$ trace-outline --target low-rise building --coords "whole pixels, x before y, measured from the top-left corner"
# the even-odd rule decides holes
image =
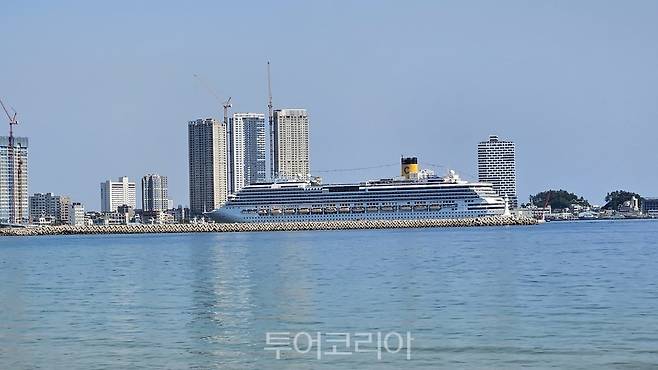
[[[30,222],[34,224],[42,224],[43,220],[48,220],[49,224],[64,224],[68,223],[69,217],[69,210],[70,198],[66,196],[57,195],[50,193],[36,193],[29,197],[29,206]]]
[[[181,205],[177,205],[179,206],[175,209],[170,209],[168,212],[174,216],[174,221],[177,223],[188,223],[190,220],[190,210],[188,207],[184,207]]]
[[[143,211],[142,214],[142,223],[147,224],[172,224],[176,221],[173,215],[167,212],[161,211]]]
[[[652,197],[650,198],[645,198],[643,202],[642,203],[642,212],[647,215],[653,217],[658,217],[658,198]]]

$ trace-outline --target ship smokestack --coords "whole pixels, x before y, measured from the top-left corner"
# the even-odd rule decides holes
[[[401,160],[401,176],[405,178],[405,179],[409,179],[416,178],[418,174],[418,162],[417,157],[402,157]]]

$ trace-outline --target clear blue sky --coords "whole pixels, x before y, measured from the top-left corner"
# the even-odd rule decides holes
[[[21,124],[16,131],[30,138],[30,192],[66,193],[93,210],[100,207],[99,182],[126,174],[137,181],[145,174],[152,171],[169,176],[170,193],[176,204],[188,204],[187,120],[221,115],[218,103],[192,76],[200,73],[223,96],[233,95],[235,111],[266,112],[266,60],[272,60],[274,100],[277,107],[306,107],[311,117],[311,168],[317,170],[375,166],[398,162],[400,154],[417,155],[423,163],[448,165],[469,177],[476,173],[476,143],[493,133],[517,142],[519,198],[549,188],[565,188],[600,204],[606,192],[620,188],[658,197],[657,142],[658,132],[658,1],[272,1],[190,1],[36,1],[4,0],[0,12],[3,53],[0,62],[0,95],[19,111]],[[397,175],[395,166],[364,171],[323,173],[326,182],[346,181]]]

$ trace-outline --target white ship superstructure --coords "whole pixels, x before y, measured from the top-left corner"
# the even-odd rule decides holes
[[[234,195],[221,207],[207,214],[211,218],[218,222],[289,222],[312,221],[354,220],[384,220],[464,218],[507,215],[507,202],[494,191],[491,184],[478,182],[474,183],[461,180],[452,170],[446,177],[437,177],[427,172],[418,172],[417,158],[402,158],[402,178],[385,179],[354,184],[342,184],[322,185],[311,182],[279,182],[249,185]]]

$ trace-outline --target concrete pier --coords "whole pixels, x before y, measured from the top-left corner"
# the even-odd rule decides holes
[[[482,218],[452,219],[398,220],[323,221],[303,222],[261,223],[167,224],[148,225],[140,224],[133,225],[89,226],[72,226],[68,225],[20,228],[8,228],[0,229],[0,236],[28,236],[51,235],[76,235],[170,233],[226,232],[251,232],[284,231],[333,230],[374,229],[409,228],[463,227],[490,226],[534,225],[538,223],[534,218],[484,217]]]

